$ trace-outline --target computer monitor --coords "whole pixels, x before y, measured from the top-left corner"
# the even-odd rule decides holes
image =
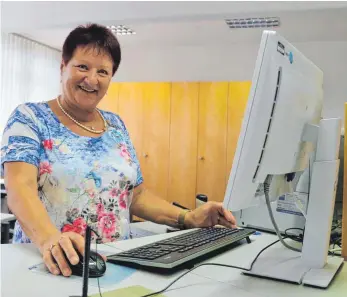
[[[290,248],[274,249],[268,257],[256,262],[250,274],[322,287],[326,287],[331,281],[343,261],[327,258],[338,170],[339,166],[338,153],[341,125],[341,119],[322,119],[323,95],[323,72],[290,43],[275,31],[263,31],[252,81],[252,85],[224,199],[224,207],[232,211],[242,210],[252,206],[266,203],[272,223],[283,245]],[[293,192],[293,182],[308,191],[308,200],[305,212],[306,223],[301,258],[295,253],[300,250],[290,247],[282,238],[272,212],[270,202],[275,201],[282,195],[288,192]],[[323,276],[317,277],[317,271],[324,271]],[[299,180],[295,179],[297,172],[301,175]],[[325,265],[329,260],[329,266]]]
[[[275,175],[276,181],[270,190],[271,199],[274,200],[289,189],[287,188],[285,174],[303,171],[308,167],[309,154],[314,150],[311,143],[302,141],[302,135],[306,124],[314,124],[318,125],[321,118],[323,102],[323,72],[293,46],[274,31],[264,31],[261,41],[252,81],[251,88],[229,180],[223,205],[228,209],[235,211],[247,208],[260,203],[259,198],[263,195],[255,195],[258,188],[264,182],[267,175]]]

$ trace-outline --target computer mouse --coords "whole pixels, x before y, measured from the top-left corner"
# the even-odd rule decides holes
[[[106,263],[104,259],[103,259],[101,255],[93,251],[90,251],[89,264],[89,278],[95,278],[100,277],[104,275],[106,271]],[[83,262],[84,260],[82,255],[77,251],[80,260],[78,264],[74,265],[73,266],[70,262],[70,268],[72,272],[72,275],[79,276],[83,277]]]

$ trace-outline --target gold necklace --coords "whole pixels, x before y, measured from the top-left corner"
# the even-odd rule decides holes
[[[100,134],[106,131],[107,127],[107,123],[101,112],[97,109],[96,109],[103,121],[104,125],[104,129],[100,130],[95,130],[94,126],[90,128],[84,125],[71,116],[62,106],[60,102],[59,97],[57,97],[57,101],[58,105],[64,114],[76,124],[82,128],[92,133],[99,134]]]

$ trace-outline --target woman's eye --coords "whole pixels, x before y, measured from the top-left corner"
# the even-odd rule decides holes
[[[99,72],[104,75],[108,75],[108,72],[105,70],[100,70]]]
[[[84,70],[87,70],[89,68],[85,65],[78,65],[77,67]]]

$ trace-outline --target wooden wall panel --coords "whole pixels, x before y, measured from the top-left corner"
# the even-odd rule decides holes
[[[197,193],[206,194],[210,200],[223,201],[226,184],[228,180],[250,86],[250,82],[183,82],[181,83],[112,83],[105,98],[101,102],[99,107],[119,114],[125,123],[137,153],[147,187],[159,196],[171,202],[175,201],[186,207],[195,208],[195,197]]]
[[[199,84],[199,117],[198,140],[198,156],[197,179],[197,193],[207,195],[209,200],[218,201],[223,201],[224,197],[226,181],[226,166],[227,144],[227,114],[228,92],[229,82],[204,82]]]
[[[118,83],[111,83],[107,92],[103,99],[100,102],[98,106],[98,108],[99,108],[106,111],[110,111],[114,113],[118,113],[118,104],[119,88],[120,84]]]
[[[198,109],[199,83],[192,82],[192,83],[182,82],[184,83],[173,83],[171,93],[171,104],[170,139],[169,172],[168,195],[168,201],[177,203],[191,209],[195,208],[196,185],[197,163],[198,124]]]
[[[144,89],[143,112],[143,127],[142,152],[140,157],[140,161],[146,187],[161,198],[167,199],[168,179],[169,153],[170,114],[170,107],[171,87],[171,83],[146,83]]]
[[[131,140],[135,148],[137,155],[140,161],[140,155],[142,152],[143,130],[143,112],[144,93],[145,83],[121,83],[119,89],[119,95],[118,112],[120,116],[124,122],[130,135]]]

